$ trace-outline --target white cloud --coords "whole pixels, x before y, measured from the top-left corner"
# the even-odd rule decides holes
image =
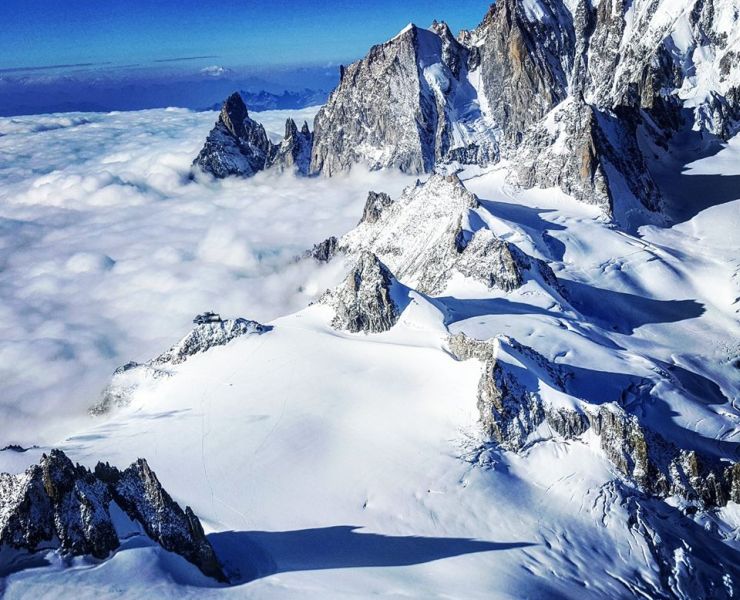
[[[145,360],[160,352],[188,331],[192,315],[208,309],[265,321],[304,307],[334,280],[333,270],[309,262],[293,263],[293,257],[325,237],[346,231],[356,223],[369,188],[396,193],[411,180],[401,175],[355,171],[347,177],[302,179],[266,172],[252,179],[216,181],[203,177],[189,180],[190,164],[217,115],[170,109],[128,113],[57,115],[0,119],[0,380],[4,383],[0,401],[0,443],[49,441],[70,427],[69,419],[83,418],[116,367],[129,360]],[[287,116],[311,122],[315,109],[254,113],[276,140],[281,136]]]

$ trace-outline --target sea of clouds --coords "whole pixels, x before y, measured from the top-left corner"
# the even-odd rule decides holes
[[[0,421],[0,447],[9,443],[51,443],[72,430],[96,400],[116,367],[130,360],[144,361],[163,351],[190,330],[193,315],[206,310],[265,321],[303,308],[337,278],[336,269],[308,261],[294,262],[294,257],[328,236],[341,234],[356,224],[369,189],[397,194],[411,179],[400,174],[367,172],[357,169],[345,177],[307,179],[288,174],[263,173],[251,179],[214,180],[204,176],[190,178],[190,165],[216,118],[215,112],[192,112],[181,108],[133,112],[51,115],[0,119]],[[275,140],[282,136],[286,116],[311,122],[316,109],[254,113]]]

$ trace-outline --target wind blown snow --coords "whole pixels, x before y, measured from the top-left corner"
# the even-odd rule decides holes
[[[130,360],[147,360],[188,332],[193,315],[206,310],[266,321],[304,307],[326,288],[331,268],[292,262],[295,256],[330,235],[341,233],[355,225],[369,188],[395,194],[411,180],[407,176],[354,170],[351,176],[331,179],[298,179],[291,175],[262,174],[250,180],[190,180],[190,164],[216,118],[216,113],[170,109],[108,114],[70,114],[0,119],[0,379],[4,384],[0,404],[0,418],[4,423],[0,445],[51,440],[96,401],[115,367]],[[275,141],[281,139],[286,117],[312,122],[316,107],[295,111],[273,111],[254,114]]]

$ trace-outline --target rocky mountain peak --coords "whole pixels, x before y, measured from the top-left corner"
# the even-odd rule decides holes
[[[245,123],[249,118],[248,110],[241,96],[238,92],[233,92],[224,102],[220,111],[219,120],[236,139],[248,137]]]
[[[467,189],[457,175],[432,174],[425,183],[406,188],[398,199],[393,200],[385,195],[370,193],[361,220],[357,227],[340,238],[336,245],[338,249],[349,254],[359,254],[368,249],[387,265],[401,282],[426,294],[434,295],[442,293],[455,272],[470,277],[489,287],[512,291],[532,278],[554,289],[558,288],[557,280],[549,267],[542,261],[528,256],[512,244],[499,239],[484,225],[479,211],[483,210],[479,199]]]
[[[398,298],[403,292],[402,288],[388,268],[371,251],[364,251],[359,254],[353,267],[342,284],[322,298],[322,302],[334,307],[335,316],[331,323],[334,328],[351,332],[378,333],[391,329],[398,319],[402,311]]]
[[[226,581],[226,577],[198,519],[189,508],[183,511],[164,489],[146,461],[140,458],[124,471],[99,462],[93,472],[72,462],[62,450],[54,449],[42,456],[38,465],[33,465],[20,475],[0,473],[0,549],[6,548],[16,552],[34,552],[42,548],[54,548],[66,555],[90,555],[104,560],[121,545],[111,509],[114,504],[143,529],[147,537],[167,550],[179,554],[199,568],[203,573],[220,581]]]
[[[240,94],[236,91],[224,101],[217,121],[200,152],[194,161],[193,166],[218,178],[235,175],[249,178],[260,171],[274,167],[279,170],[292,170],[303,175],[308,174],[313,137],[306,122],[299,132],[294,119],[287,119],[285,129],[285,137],[278,146],[270,141],[263,126],[249,116],[247,108]]]

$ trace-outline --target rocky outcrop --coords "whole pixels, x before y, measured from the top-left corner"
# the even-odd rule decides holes
[[[377,193],[370,190],[366,202],[360,222],[376,223],[379,219],[383,210],[392,204],[392,200],[389,195],[381,192]]]
[[[144,459],[140,459],[123,471],[99,462],[93,472],[79,465],[74,465],[61,450],[52,450],[49,455],[44,454],[39,464],[32,466],[20,475],[0,474],[0,547],[29,552],[45,549],[56,549],[67,556],[90,555],[100,559],[106,558],[121,545],[112,511],[114,504],[143,529],[147,536],[167,550],[179,554],[196,566],[205,574],[220,581],[226,581],[226,577],[198,519],[188,506],[184,511],[166,492]]]
[[[303,175],[308,174],[313,137],[306,122],[300,131],[292,119],[287,120],[284,140],[278,145],[273,144],[269,139],[263,126],[249,116],[247,108],[240,94],[236,91],[223,103],[218,120],[209,134],[203,147],[193,162],[193,166],[218,178],[222,178],[233,175],[247,177],[274,166],[278,170],[291,170]]]
[[[293,171],[301,175],[305,175],[309,174],[313,136],[306,121],[299,131],[293,119],[288,119],[286,123],[284,139],[276,151],[268,166],[273,166],[280,171]]]
[[[362,251],[359,256],[356,263],[342,284],[322,297],[321,302],[332,306],[335,311],[335,316],[332,321],[332,326],[336,329],[353,332],[376,333],[387,331],[395,325],[402,311],[400,299],[406,292],[403,286],[397,282],[391,272],[375,255],[368,251]]]
[[[241,318],[233,319],[223,319],[215,313],[208,312],[195,316],[194,321],[195,327],[186,336],[164,353],[144,363],[129,362],[115,370],[112,380],[103,392],[100,402],[90,408],[90,413],[94,415],[103,414],[113,408],[127,405],[136,389],[145,382],[169,377],[171,373],[169,368],[184,362],[191,357],[215,347],[225,345],[237,338],[248,335],[258,335],[270,331],[273,327],[263,325],[257,322]]]
[[[408,173],[427,173],[433,171],[435,164],[464,156],[483,165],[495,157],[495,130],[482,114],[475,89],[468,77],[469,51],[454,38],[445,24],[437,23],[431,31],[410,25],[390,41],[373,47],[365,58],[343,69],[339,85],[315,119],[315,137],[311,168],[312,172],[330,175],[349,169],[353,164],[362,163],[372,168],[396,168]]]
[[[738,497],[740,489],[740,465],[730,460],[723,461],[677,446],[643,425],[636,416],[628,413],[617,401],[594,405],[573,398],[567,403],[555,404],[543,398],[543,386],[557,392],[551,396],[568,395],[570,374],[565,366],[552,363],[539,353],[509,337],[501,336],[488,341],[473,340],[462,333],[449,337],[448,344],[451,353],[460,360],[475,358],[483,362],[484,366],[478,389],[478,408],[484,434],[506,450],[520,451],[529,443],[534,433],[544,426],[566,439],[575,439],[591,429],[598,437],[601,449],[619,473],[639,486],[644,492],[658,497],[679,496],[704,508],[724,505]]]
[[[246,106],[238,93],[234,93],[224,103],[217,122],[209,134],[203,147],[192,164],[218,178],[222,178],[233,175],[244,176],[251,176],[267,167],[274,153],[274,149],[262,125],[250,118]]]
[[[447,176],[434,174],[424,183],[419,183],[406,189],[396,201],[370,194],[360,225],[339,239],[337,248],[348,254],[356,254],[364,250],[370,250],[382,260],[401,282],[423,293],[433,295],[442,293],[455,272],[474,279],[489,287],[509,291],[519,288],[528,280],[536,279],[557,291],[558,283],[551,269],[542,261],[526,255],[514,245],[498,238],[485,226],[478,198],[468,190],[456,175]]]
[[[313,248],[305,252],[303,256],[305,258],[312,258],[319,262],[328,262],[334,257],[337,251],[338,240],[334,235],[321,242],[313,246]]]
[[[557,185],[566,193],[585,203],[598,205],[606,214],[613,215],[616,203],[618,212],[624,213],[628,206],[642,206],[652,211],[660,209],[660,195],[645,163],[638,142],[639,113],[627,108],[620,108],[617,113],[600,112],[579,97],[566,100],[527,132],[512,163],[518,182],[525,187],[545,187]],[[631,193],[632,201],[624,196]]]
[[[194,320],[195,326],[182,340],[165,352],[148,363],[152,365],[176,365],[183,362],[193,355],[204,352],[214,347],[224,345],[239,337],[254,334],[262,334],[273,329],[254,321],[241,318],[231,319],[224,319],[213,313],[208,313],[196,316]]]

